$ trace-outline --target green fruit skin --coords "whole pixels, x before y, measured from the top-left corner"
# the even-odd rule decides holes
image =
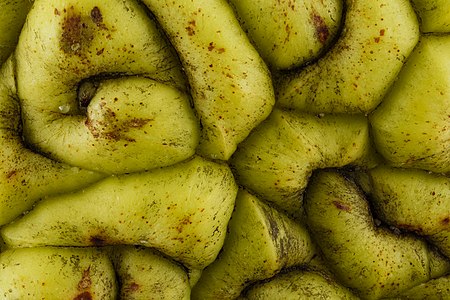
[[[316,58],[330,45],[336,35],[340,25],[343,9],[343,1],[330,0],[324,1],[270,1],[232,0],[230,2],[235,10],[241,25],[253,42],[258,51],[272,69],[278,70],[299,67]]]
[[[448,261],[443,257],[438,255],[422,240],[410,235],[398,235],[382,227],[376,227],[369,210],[369,204],[355,183],[333,170],[318,172],[314,175],[308,188],[305,209],[308,226],[315,241],[322,252],[332,271],[342,284],[357,291],[357,295],[365,299],[376,299],[393,296],[416,285],[427,281],[434,276],[442,275],[450,269],[441,267]],[[431,268],[437,268],[441,275]]]
[[[203,271],[199,280],[192,290],[192,299],[234,299],[240,295],[244,288],[253,282],[271,277],[284,268],[307,263],[313,257],[315,250],[308,232],[306,228],[275,209],[262,202],[244,190],[240,190],[237,197],[235,209],[228,226],[228,231],[223,248],[217,259]]]
[[[154,20],[149,18],[143,7],[136,1],[114,1],[93,3],[89,1],[71,1],[57,4],[47,0],[42,0],[35,3],[30,11],[15,52],[17,64],[17,92],[21,105],[24,137],[31,146],[56,160],[76,166],[114,174],[141,171],[172,164],[186,159],[194,154],[199,138],[199,125],[190,106],[189,97],[185,90],[186,83],[178,59]],[[97,116],[91,108],[96,103],[89,103],[90,98],[77,94],[84,81],[100,81],[101,98],[96,101],[101,107]],[[166,120],[168,113],[173,127],[166,127],[162,130],[160,124]],[[106,77],[112,88],[108,93],[101,89],[109,83],[102,83]],[[87,112],[83,112],[78,102],[87,102]],[[113,77],[127,77],[112,85]],[[121,85],[126,91],[113,89]],[[136,83],[135,88],[131,87],[131,83]]]
[[[424,170],[395,168],[384,166],[379,166],[368,171],[372,187],[371,192],[371,199],[376,212],[379,217],[390,225],[425,236],[441,250],[446,255],[450,258],[450,178],[439,174],[430,173]]]
[[[294,270],[287,272],[281,273],[268,280],[250,286],[243,294],[242,299],[251,300],[291,299],[313,299],[330,300],[334,299],[351,300],[361,299],[356,296],[348,289],[337,282],[327,275],[318,271],[302,270]]]
[[[232,9],[226,0],[200,0],[177,2],[166,0],[143,0],[159,21],[178,53],[190,85],[193,102],[202,126],[202,134],[199,146],[197,150],[200,155],[214,159],[228,160],[235,150],[238,144],[244,140],[252,130],[270,114],[275,101],[271,77],[268,68],[245,34],[236,18]]]
[[[396,81],[382,103],[373,113],[370,117],[374,142],[379,153],[393,166],[418,168],[440,173],[450,173],[450,122],[449,118],[450,112],[450,35],[422,35],[419,43],[405,65]]]
[[[0,24],[1,31],[0,32],[0,65],[2,65],[8,58],[14,50],[18,41],[19,37],[21,31],[27,15],[34,1],[26,0],[5,0],[0,2],[0,9],[1,13]]]
[[[420,20],[420,25],[421,32],[426,33],[446,33],[450,32],[450,7],[447,0],[411,0],[411,1]]]
[[[316,113],[369,113],[380,103],[401,69],[407,58],[417,43],[419,36],[419,27],[417,17],[408,0],[376,0],[368,1],[346,0],[346,13],[343,30],[337,41],[325,55],[315,63],[281,79],[276,88],[277,104],[281,107]]]
[[[111,248],[113,264],[121,284],[119,294],[119,299],[136,300],[140,299],[155,300],[171,299],[190,300],[190,290],[191,290],[188,276],[185,269],[179,264],[166,258],[152,249],[132,246],[116,246]]]
[[[446,275],[426,282],[414,287],[407,291],[403,292],[396,297],[390,298],[388,299],[393,300],[400,300],[404,299],[417,300],[421,300],[425,299],[430,300],[438,300],[447,299],[450,292],[450,275]]]
[[[111,262],[105,253],[95,248],[38,247],[34,248],[12,249],[4,251],[0,255],[0,296],[4,299],[19,299],[23,300],[50,299],[116,299],[117,291],[117,284],[113,267]]]
[[[125,244],[140,245],[155,248],[191,268],[202,269],[213,261],[223,245],[227,224],[232,212],[238,188],[228,166],[208,161],[198,156],[188,161],[147,172],[109,177],[97,183],[77,192],[48,198],[42,201],[27,215],[1,228],[1,233],[7,245],[11,247],[33,247],[45,245],[90,246]]]
[[[33,204],[41,198],[80,189],[99,180],[105,176],[101,173],[85,170],[51,160],[29,149],[24,143],[21,133],[20,106],[16,91],[16,87],[14,78],[15,68],[14,60],[11,56],[3,65],[0,71],[0,188],[0,225],[8,224],[22,213],[32,208]]]
[[[332,115],[317,116],[304,113],[291,112],[275,109],[267,120],[256,129],[239,147],[230,162],[235,171],[238,182],[264,199],[273,203],[293,215],[300,215],[302,208],[301,195],[306,187],[311,174],[315,169],[330,167],[342,167],[349,164],[370,167],[376,164],[375,155],[370,140],[368,122],[364,116]]]

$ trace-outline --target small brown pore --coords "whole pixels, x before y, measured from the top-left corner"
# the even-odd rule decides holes
[[[345,211],[351,211],[351,207],[336,200],[332,202],[337,209]]]
[[[90,293],[90,292],[85,291],[73,298],[73,300],[91,300],[93,299],[91,294]]]

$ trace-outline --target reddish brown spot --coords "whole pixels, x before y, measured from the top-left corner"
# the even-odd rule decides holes
[[[6,178],[8,179],[11,179],[13,177],[17,174],[17,171],[16,170],[12,170],[10,171],[6,174]]]
[[[90,288],[90,287],[92,283],[90,275],[90,267],[87,268],[87,269],[83,271],[82,277],[78,284],[77,288],[80,290],[84,290]]]
[[[215,42],[210,42],[208,46],[208,50],[211,51],[215,50],[216,49],[216,51],[220,54],[225,52],[225,48],[216,48],[216,47],[214,43]]]
[[[92,29],[88,25],[85,18],[82,17],[81,14],[75,12],[73,5],[67,10],[62,25],[62,33],[60,41],[60,48],[65,52],[71,54],[79,54],[84,48],[88,47],[93,39],[93,34]]]
[[[441,224],[445,226],[448,226],[450,223],[450,217],[445,217],[445,218],[441,220]]]
[[[95,246],[104,246],[106,243],[104,239],[98,236],[92,236],[90,239],[90,243]]]
[[[134,292],[138,291],[140,287],[137,283],[133,282],[129,284],[126,289],[129,292]]]
[[[315,28],[317,37],[318,37],[320,43],[325,44],[328,39],[329,35],[329,30],[324,20],[321,16],[314,14],[313,14],[312,18],[313,24]]]
[[[189,216],[186,216],[180,221],[179,226],[176,227],[177,231],[180,233],[182,232],[185,226],[192,224],[192,221],[191,221]]]
[[[347,211],[351,211],[351,207],[338,201],[334,201],[332,202],[335,206],[335,207],[339,209],[340,210]]]
[[[380,41],[380,37],[375,37],[377,38],[374,38],[375,43],[379,43]]]
[[[103,17],[100,10],[96,5],[91,11],[91,13],[90,15],[93,22],[99,26],[100,26],[103,21]]]
[[[384,36],[385,34],[385,29],[381,29],[380,32],[380,36]]]
[[[185,28],[189,36],[191,36],[195,35],[195,30],[196,24],[195,20],[190,20],[192,21],[188,21],[188,26]]]
[[[137,128],[141,128],[145,126],[145,125],[151,121],[152,121],[152,119],[134,118],[130,120],[129,120],[126,125],[129,125],[126,127]]]
[[[86,291],[82,293],[73,298],[73,300],[91,300],[93,299],[91,294],[88,292]]]
[[[105,49],[103,48],[99,50],[95,53],[98,55],[104,54],[103,53]]]

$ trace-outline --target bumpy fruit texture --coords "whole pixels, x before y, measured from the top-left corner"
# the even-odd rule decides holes
[[[28,13],[31,7],[33,2],[29,0],[5,0],[0,2],[0,10],[1,14],[0,23],[0,65],[4,63],[15,49],[19,36]]]
[[[346,4],[346,14],[343,32],[333,47],[321,59],[292,75],[287,75],[276,88],[278,104],[283,107],[318,113],[330,112],[339,113],[368,113],[378,105],[401,69],[404,63],[416,44],[419,36],[419,28],[417,18],[408,0],[382,0],[362,1],[348,0]]]
[[[87,299],[116,299],[117,284],[113,267],[111,262],[105,253],[93,248],[38,247],[34,248],[13,249],[5,251],[0,254],[0,294],[2,298],[7,299],[33,300],[38,299],[72,299],[76,300]]]
[[[308,232],[306,228],[275,209],[262,202],[244,190],[240,190],[236,202],[236,206],[228,226],[228,231],[223,249],[216,260],[204,270],[197,284],[192,289],[192,299],[204,300],[209,299],[235,299],[250,283],[260,280],[270,278],[284,268],[307,263],[313,257],[315,250]]]
[[[450,266],[445,258],[437,254],[422,240],[410,235],[398,235],[383,227],[377,227],[372,218],[367,201],[355,183],[334,171],[319,171],[313,177],[308,188],[305,207],[307,222],[315,241],[322,252],[331,269],[342,284],[357,291],[358,295],[365,299],[376,299],[393,296],[416,285],[423,283],[436,276],[441,276],[450,270]]]
[[[250,135],[240,146],[230,161],[235,171],[237,179],[242,185],[258,194],[264,199],[273,203],[293,215],[300,215],[302,208],[301,195],[306,187],[311,174],[316,168],[341,167],[350,164],[371,167],[375,161],[375,155],[370,142],[368,121],[362,116],[334,115],[316,116],[304,113],[289,112],[275,109],[269,118]]]
[[[24,212],[30,209],[35,202],[41,198],[61,193],[65,193],[82,188],[104,177],[101,173],[92,172],[68,165],[56,162],[34,152],[26,147],[21,135],[20,105],[16,94],[14,61],[11,57],[2,66],[0,73],[0,186],[0,226],[8,223]]]
[[[378,216],[390,225],[425,236],[441,250],[445,254],[450,258],[450,178],[445,176],[431,173],[422,170],[391,168],[383,166],[379,166],[369,171],[370,180],[372,185],[371,195],[371,199]]]
[[[317,299],[330,300],[334,299],[349,300],[356,300],[361,298],[356,296],[347,288],[341,285],[326,274],[317,271],[303,270],[299,269],[277,275],[269,280],[265,282],[258,283],[249,287],[240,299],[245,300],[262,300],[285,299]]]
[[[190,300],[190,286],[189,279],[184,267],[179,264],[164,257],[152,249],[129,246],[117,246],[112,249],[112,260],[120,283],[119,292],[119,299],[136,300],[140,299],[155,300],[174,300],[172,299],[186,300]]]
[[[449,99],[450,91],[450,36],[446,35],[440,36],[429,36],[423,35],[418,45],[408,60],[399,76],[381,105],[373,114],[370,119],[373,130],[373,137],[378,151],[394,166],[419,168],[436,172],[450,172],[450,103]]]
[[[416,300],[421,300],[425,299],[434,300],[447,299],[450,294],[450,275],[446,275],[436,279],[433,279],[429,281],[414,287],[409,290],[402,293],[391,299],[399,300],[403,299]]]
[[[240,26],[229,4],[224,0],[199,0],[178,2],[169,0],[143,0],[155,15],[177,51],[185,70],[191,89],[191,93],[202,127],[202,136],[198,150],[200,154],[210,158],[226,160],[233,154],[237,145],[247,137],[251,130],[268,116],[275,102],[271,78],[267,67]]]
[[[42,201],[28,214],[22,218],[2,228],[1,233],[6,243],[12,247],[31,247],[47,245],[88,246],[118,244],[133,244],[154,247],[190,267],[202,269],[215,259],[223,244],[227,224],[232,212],[237,191],[237,187],[230,170],[227,166],[215,163],[197,157],[189,161],[145,173],[137,173],[126,175],[109,177],[87,188],[74,193],[49,198]]]
[[[425,33],[443,33],[450,32],[450,6],[448,0],[411,0],[418,15],[420,20],[421,31]]]
[[[337,33],[340,25],[343,9],[343,0],[314,1],[316,0],[299,1],[232,0],[230,2],[234,8],[238,19],[260,54],[272,69],[291,69],[295,67],[299,67],[316,58],[330,45]]]
[[[112,1],[94,4],[90,1],[77,1],[55,4],[51,1],[42,0],[35,3],[29,14],[16,50],[18,94],[21,101],[24,135],[28,143],[38,150],[57,160],[81,167],[87,167],[106,172],[130,172],[168,165],[192,156],[198,143],[199,127],[190,107],[188,95],[176,89],[185,87],[185,81],[178,61],[155,22],[149,18],[142,6],[134,1]],[[81,101],[77,96],[79,83],[85,80],[101,80],[112,74],[137,75],[154,79],[124,78],[113,84],[113,79],[100,85],[101,92],[96,101],[101,109],[96,116],[89,108],[86,115],[79,108],[91,100],[88,94],[96,95],[92,91],[81,96]],[[169,113],[171,120],[163,130],[160,125]],[[161,135],[153,141],[148,137],[156,129]],[[108,87],[114,86],[111,91],[102,91]],[[132,89],[132,83],[137,85]]]

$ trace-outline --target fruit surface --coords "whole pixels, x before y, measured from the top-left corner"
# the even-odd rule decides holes
[[[419,36],[419,28],[417,18],[408,0],[377,0],[371,1],[351,0],[346,2],[347,9],[344,27],[340,38],[332,48],[327,52],[323,58],[299,72],[281,79],[277,92],[277,102],[283,107],[291,108],[303,111],[311,111],[315,113],[335,112],[350,113],[367,113],[374,109],[381,101],[389,86],[395,79],[403,64],[416,44]]]
[[[399,77],[382,103],[375,111],[371,117],[371,124],[373,129],[374,141],[379,152],[394,166],[419,168],[440,173],[446,173],[450,171],[450,107],[449,103],[450,87],[450,56],[448,52],[450,48],[450,36],[423,36],[418,45],[404,67]]]
[[[31,247],[52,245],[79,246],[99,246],[111,244],[132,244],[153,247],[189,266],[201,269],[213,261],[222,247],[228,221],[232,212],[237,189],[229,167],[197,157],[189,161],[149,172],[110,177],[77,192],[48,198],[40,202],[32,211],[22,218],[2,228],[2,236],[9,247]]]
[[[237,299],[448,299],[450,269],[450,143],[450,3],[446,0],[163,0],[5,0],[0,5],[0,299],[65,299],[82,300],[105,299]]]
[[[255,127],[269,115],[275,101],[273,88],[268,68],[252,45],[236,19],[230,5],[224,0],[200,0],[177,2],[166,0],[143,0],[156,16],[178,53],[183,64],[191,89],[191,94],[203,129],[198,152],[210,158],[227,160],[235,150],[238,143],[242,142]]]
[[[97,249],[68,248],[56,247],[41,247],[6,250],[0,254],[0,296],[5,299],[22,299],[26,300],[39,299],[116,299],[117,284],[112,264],[107,255]]]
[[[235,209],[229,223],[227,236],[222,251],[216,260],[204,270],[198,282],[194,287],[192,293],[192,299],[234,299],[252,282],[269,278],[284,268],[306,263],[313,257],[315,250],[308,232],[305,227],[290,219],[275,209],[261,202],[257,198],[242,189],[237,196]],[[257,251],[258,255],[254,255]]]

